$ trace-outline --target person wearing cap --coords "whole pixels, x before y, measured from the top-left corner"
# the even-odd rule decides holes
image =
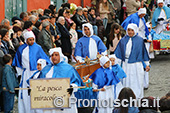
[[[138,28],[138,36],[142,37],[145,43],[145,47],[146,46],[148,42],[147,43],[147,38],[149,34],[149,31],[146,25],[146,23],[144,17],[146,13],[146,8],[141,8],[137,11],[139,12],[131,15],[131,21],[130,19],[129,23],[134,23],[138,26],[139,30]],[[124,22],[122,23],[125,28],[127,24],[126,23],[126,19],[124,24]],[[148,72],[145,71],[145,76],[148,76]],[[134,15],[136,16],[133,16]],[[135,19],[135,22],[134,21]]]
[[[146,8],[140,8],[137,13],[135,13],[129,16],[125,19],[121,25],[126,31],[127,29],[128,24],[133,23],[137,25],[139,29],[138,35],[144,39],[145,39],[145,37],[149,35],[149,32],[147,27],[146,24],[144,17],[146,13]]]
[[[158,0],[157,2],[158,6],[155,10],[153,14],[152,21],[151,20],[152,24],[152,27],[155,28],[156,33],[158,34],[162,32],[163,30],[164,29],[165,29],[167,19],[169,19],[170,17],[170,8],[166,6],[164,6],[164,1],[162,0]]]
[[[44,21],[42,24],[43,29],[42,30],[39,35],[37,39],[37,43],[41,46],[45,53],[49,56],[48,52],[51,48],[55,47],[54,46],[51,33],[50,30],[50,22],[48,21]]]
[[[157,33],[152,29],[152,23],[151,22],[147,22],[146,24],[148,28],[149,32],[149,34],[147,38],[147,42],[149,43],[146,47],[147,50],[149,54],[150,59],[154,59],[154,52],[151,52],[150,49],[151,44],[154,36],[153,35]],[[146,43],[145,42],[145,44],[146,44]]]
[[[82,37],[83,36],[82,31],[82,26],[84,23],[88,23],[87,22],[83,17],[83,9],[80,5],[78,8],[77,6],[76,13],[71,19],[75,22],[77,26],[76,25],[76,29],[78,33],[78,38]]]
[[[84,86],[84,84],[77,71],[69,64],[65,62],[65,60],[67,57],[63,55],[62,51],[60,47],[56,47],[58,48],[53,48],[49,50],[50,60],[51,60],[51,64],[47,65],[44,69],[43,68],[39,76],[41,78],[70,78],[70,87],[73,87],[72,91],[70,88],[68,91],[70,95],[71,93],[71,97],[74,97],[74,93],[73,92],[77,91],[77,88],[73,88],[79,86]],[[48,110],[44,110],[43,109],[44,113],[77,113],[77,111],[76,104],[72,104],[71,107],[72,108],[64,109],[61,110],[61,109]]]
[[[92,87],[94,92],[98,92],[99,90],[98,97],[99,101],[107,100],[112,99],[112,100],[116,99],[116,95],[115,92],[116,88],[116,84],[120,82],[119,78],[116,76],[115,75],[111,69],[110,71],[110,61],[108,57],[107,56],[103,56],[99,59],[101,67],[98,69],[93,73],[92,74],[89,78],[92,79],[93,83]],[[98,113],[112,113],[113,107],[98,107],[97,110],[98,108]]]
[[[152,29],[152,25],[151,22],[147,22],[146,24],[148,28],[149,32],[149,35],[148,35],[145,43],[146,49],[148,53],[150,59],[153,59],[154,57],[154,52],[150,52],[151,45],[153,37],[153,36],[156,32]],[[145,71],[144,80],[144,89],[148,89],[149,85],[149,73]]]
[[[113,55],[109,55],[110,63],[111,61],[110,69],[114,72],[115,76],[117,76],[121,82],[119,82],[116,86],[116,97],[117,99],[120,92],[123,87],[122,82],[124,77],[125,78],[126,78],[126,74],[122,68],[121,68],[119,64],[116,63],[116,58],[115,54],[111,54]]]
[[[24,36],[25,40],[25,44],[21,45],[18,49],[13,60],[12,66],[16,66],[15,67],[17,71],[17,75],[22,77],[21,78],[21,79],[19,87],[22,88],[27,88],[28,84],[26,82],[27,79],[30,78],[37,69],[37,62],[39,58],[45,59],[49,64],[50,62],[49,57],[47,56],[41,47],[36,43],[35,42],[35,37],[32,31],[28,31],[26,32],[25,32],[23,36]],[[30,96],[28,94],[28,90],[19,90],[18,107],[19,113],[32,113],[33,111],[30,107]]]
[[[127,76],[127,77],[123,79],[123,86],[126,87],[130,87],[134,92],[137,98],[139,98],[143,97],[143,92],[144,71],[144,67],[147,72],[150,70],[149,63],[149,58],[143,39],[139,36],[137,35],[138,31],[138,28],[136,24],[132,23],[127,26],[127,35],[124,36],[119,42],[115,51],[115,54],[117,58],[118,64],[122,67],[125,72]]]
[[[39,76],[40,72],[47,64],[46,60],[44,59],[38,59],[37,64],[37,70],[27,81],[28,85],[29,84],[29,80],[32,79],[37,79]]]
[[[87,24],[83,24],[83,26],[82,31],[83,29],[83,34],[84,36],[79,39],[76,45],[75,50],[74,56],[77,57],[75,58],[81,62],[84,62],[84,60],[82,59],[86,58],[87,55],[91,60],[98,58],[96,57],[98,52],[101,54],[106,55],[107,53],[107,49],[103,42],[102,41],[98,36],[94,35],[93,34],[93,28],[91,24],[89,23],[85,23]]]

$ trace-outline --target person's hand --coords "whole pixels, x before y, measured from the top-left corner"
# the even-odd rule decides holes
[[[149,8],[149,4],[145,4],[147,8],[148,6]]]
[[[67,91],[70,95],[71,97],[73,90],[72,84],[71,86],[70,84],[70,88],[67,89]]]
[[[150,71],[150,67],[148,66],[146,66],[146,72],[149,72]]]
[[[99,20],[101,19],[100,16],[97,16],[96,19]]]
[[[98,89],[93,89],[93,92],[98,92]]]
[[[56,38],[57,38],[57,41],[60,37],[58,34]]]
[[[114,6],[114,10],[117,10],[116,6],[115,8]]]
[[[55,39],[53,35],[52,37],[52,41],[55,42]]]
[[[146,41],[151,43],[153,41],[150,40],[148,40]]]
[[[13,35],[13,38],[17,38],[17,34],[15,32]]]
[[[17,34],[18,37],[20,37],[22,33],[21,31],[18,31]]]
[[[24,44],[21,40],[19,44],[22,45]]]
[[[110,11],[108,11],[107,14],[110,14]]]
[[[101,88],[101,91],[105,91],[105,88]]]
[[[5,37],[4,40],[8,42],[10,41],[10,38],[9,37]]]

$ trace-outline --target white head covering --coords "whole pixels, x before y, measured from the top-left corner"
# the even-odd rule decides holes
[[[46,60],[44,59],[39,59],[37,62],[37,64],[41,64],[41,68],[43,69],[46,65]]]
[[[146,14],[146,8],[140,8],[138,11],[138,15],[145,14]]]
[[[118,64],[117,60],[117,56],[116,58],[115,54],[111,54],[113,55],[109,55],[109,59],[112,58],[116,59],[115,60],[115,64]]]
[[[87,36],[84,31],[84,27],[88,27],[90,31],[91,34],[90,37],[93,35],[93,28],[91,24],[90,23],[86,23],[82,25],[82,32],[84,36]]]
[[[33,32],[32,31],[28,31],[23,34],[25,41],[26,43],[28,38],[32,38],[33,37],[35,41],[35,36]]]
[[[115,58],[116,60],[116,58],[115,54],[111,54],[113,55],[109,55],[109,58]]]
[[[150,22],[147,22],[146,25],[149,29],[151,26],[150,27]]]
[[[110,61],[108,57],[107,56],[103,56],[98,60],[100,61],[100,65],[103,67],[106,62]]]
[[[58,52],[60,56],[60,62],[63,61],[67,62],[68,64],[68,58],[65,56],[64,56],[60,47],[56,47],[58,48],[53,48],[49,50],[49,55],[51,56],[54,52]],[[50,59],[51,59],[51,58],[50,57]]]
[[[134,36],[138,33],[138,28],[136,24],[132,23],[130,23],[129,25],[128,23],[127,30],[129,29],[129,28],[134,30],[135,33]],[[126,31],[127,33],[128,36],[128,31]]]
[[[164,1],[162,0],[158,0],[157,3],[157,4],[162,3],[164,3]]]

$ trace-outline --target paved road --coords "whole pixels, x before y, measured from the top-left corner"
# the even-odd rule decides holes
[[[151,69],[149,74],[150,74],[149,78],[150,80],[149,85],[149,89],[147,90],[145,90],[145,94],[143,95],[148,96],[160,97],[160,98],[170,91],[170,54],[165,54],[163,55],[157,55],[155,59],[151,61]]]

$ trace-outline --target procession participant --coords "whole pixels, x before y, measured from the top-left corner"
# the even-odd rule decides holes
[[[37,70],[27,81],[28,85],[29,84],[29,80],[32,79],[37,79],[39,75],[41,70],[46,66],[46,60],[44,59],[39,59],[37,62]]]
[[[152,28],[152,24],[148,22],[146,23],[148,24],[146,24],[148,28],[149,32],[149,36],[148,34],[146,41],[145,42],[146,49],[148,53],[150,59],[151,57],[153,60],[154,56],[154,52],[149,53],[151,52],[150,51],[152,40],[153,34],[156,33]],[[146,72],[145,70],[144,81],[144,89],[148,89],[149,85],[149,72]]]
[[[120,92],[123,87],[122,82],[124,77],[125,78],[126,78],[126,74],[123,69],[119,66],[120,65],[116,63],[116,58],[115,54],[111,54],[113,55],[109,55],[109,58],[111,62],[111,64],[110,68],[119,79],[121,81],[117,84],[116,85],[116,97],[117,99]]]
[[[127,35],[124,36],[120,41],[115,51],[115,54],[117,58],[119,64],[121,65],[127,76],[127,77],[123,79],[123,83],[124,87],[130,87],[134,92],[137,98],[139,98],[143,97],[143,84],[144,74],[144,70],[143,61],[146,65],[146,71],[148,71],[150,70],[149,63],[149,58],[143,39],[137,35],[138,28],[136,24],[131,23],[131,24],[128,25],[127,30]]]
[[[32,79],[37,79],[39,75],[41,70],[46,66],[46,60],[44,59],[39,59],[37,62],[37,70],[27,81],[28,85],[30,85],[30,84],[29,80]],[[35,111],[35,113],[43,113],[43,110],[39,109],[37,109],[33,111]],[[30,93],[30,92],[29,91],[29,93]]]
[[[40,78],[68,78],[69,76],[70,80],[70,84],[71,82],[70,86],[72,87],[74,87],[68,90],[69,94],[71,94],[71,97],[74,97],[74,93],[72,93],[77,91],[77,88],[73,88],[79,86],[83,86],[84,84],[79,75],[77,71],[69,64],[64,61],[64,60],[66,56],[64,56],[60,47],[56,47],[58,48],[53,48],[49,50],[49,54],[51,57],[50,56],[51,64],[46,66],[40,73]],[[66,109],[62,109],[48,110],[44,110],[43,109],[44,113],[77,113],[77,109],[76,104],[72,104],[71,107],[72,108]]]
[[[83,33],[84,36],[79,39],[77,43],[75,48],[75,52],[74,54],[77,60],[81,61],[79,62],[84,62],[84,60],[82,59],[86,58],[87,55],[90,59],[93,59],[91,60],[98,58],[96,57],[98,52],[101,54],[106,55],[107,53],[107,49],[103,42],[102,41],[98,36],[94,35],[93,34],[93,28],[91,24],[89,23],[85,23],[87,24],[83,24],[83,29],[82,27]]]
[[[161,33],[163,29],[165,29],[166,24],[164,24],[165,21],[170,18],[170,8],[166,6],[164,6],[164,1],[162,0],[158,0],[157,2],[158,6],[155,10],[153,14],[152,21],[152,26],[153,28],[156,27],[155,30],[157,34]]]
[[[17,74],[22,76],[21,77],[20,88],[27,88],[28,84],[27,85],[26,80],[30,78],[30,77],[37,69],[37,60],[41,58],[46,60],[49,64],[50,62],[49,57],[48,57],[40,46],[33,41],[35,41],[35,37],[32,31],[28,31],[24,33],[24,36],[26,43],[20,46],[17,51],[13,60],[12,66],[15,66],[17,71]],[[30,96],[28,94],[28,90],[19,90],[18,107],[18,112],[21,113],[32,113],[33,111],[30,107]]]
[[[98,98],[101,101],[105,100],[114,99],[112,100],[116,99],[116,91],[113,87],[117,88],[114,86],[121,81],[119,79],[116,75],[115,77],[115,75],[111,69],[109,68],[110,66],[110,61],[108,57],[104,56],[103,56],[98,60],[100,60],[100,64],[102,67],[98,69],[93,73],[92,74],[89,78],[93,80],[93,91],[95,92],[99,91]],[[98,107],[97,110],[98,108],[98,113],[112,113],[113,107]],[[100,88],[100,92],[99,90]]]
[[[146,8],[140,8],[137,13],[135,13],[126,18],[121,25],[126,31],[127,29],[128,24],[133,23],[137,25],[139,29],[138,35],[142,37],[144,40],[145,38],[145,37],[149,35],[149,32],[147,27],[146,24],[144,17],[146,14]]]

